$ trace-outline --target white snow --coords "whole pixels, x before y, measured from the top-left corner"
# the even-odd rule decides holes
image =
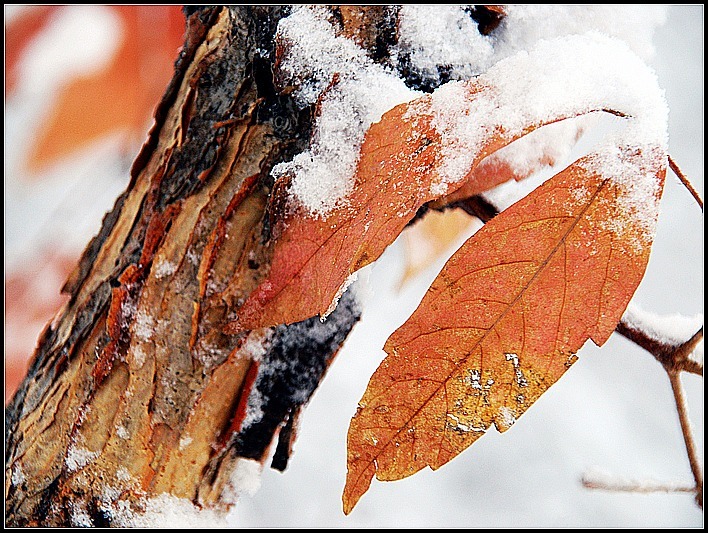
[[[259,422],[263,418],[264,412],[262,408],[264,401],[263,395],[261,393],[255,386],[250,392],[247,402],[246,411],[241,427],[242,431],[246,429],[255,423]]]
[[[21,485],[26,479],[26,478],[21,465],[19,461],[13,463],[11,475],[11,483],[15,486]]]
[[[257,330],[250,333],[238,352],[239,357],[245,357],[254,361],[260,361],[270,347],[270,342],[273,335],[273,331],[269,329],[265,330]]]
[[[410,66],[425,80],[439,81],[438,65],[445,65],[453,79],[468,79],[484,71],[493,60],[495,40],[491,37],[480,35],[477,24],[464,9],[463,5],[403,5],[399,13],[398,40],[395,52],[399,61],[404,59],[410,62]]]
[[[184,436],[180,439],[179,444],[179,449],[181,450],[185,448],[190,445],[193,440],[194,439],[190,436]]]
[[[641,493],[656,492],[692,492],[695,488],[684,483],[672,481],[668,482],[663,482],[649,478],[639,480],[617,475],[610,472],[604,468],[598,466],[594,466],[587,469],[582,477],[582,484],[588,488],[600,489],[612,491],[621,491]]]
[[[224,489],[222,498],[225,503],[236,503],[241,496],[254,496],[260,488],[261,482],[261,474],[263,467],[261,463],[253,459],[239,458],[232,472],[228,483]]]
[[[176,497],[166,493],[144,501],[144,512],[135,512],[127,502],[118,502],[108,509],[114,527],[151,529],[156,528],[174,529],[219,528],[227,527],[224,513],[217,510],[199,508],[188,499]],[[116,505],[120,503],[124,505]]]
[[[119,466],[116,472],[116,477],[119,481],[126,482],[131,480],[132,478],[127,468],[123,466]]]
[[[357,281],[358,277],[358,272],[353,272],[355,273],[350,274],[337,291],[330,305],[324,314],[319,318],[323,323],[329,315],[333,312],[342,296],[353,283]]]
[[[640,330],[659,342],[672,346],[679,345],[689,340],[703,325],[703,314],[698,314],[691,316],[686,316],[679,314],[660,315],[644,309],[634,302],[630,302],[622,318],[627,325]]]
[[[95,451],[91,451],[85,448],[77,446],[74,442],[68,448],[64,463],[68,470],[71,472],[75,471],[84,467],[99,456],[101,452]]]
[[[499,407],[498,413],[500,417],[500,423],[507,428],[513,425],[516,421],[516,416],[514,410],[506,406]]]
[[[153,272],[156,278],[159,279],[172,275],[177,269],[177,264],[169,261],[165,259],[161,258],[153,267]]]
[[[399,19],[399,41],[393,53],[393,66],[404,59],[423,77],[436,79],[439,65],[446,67],[452,80],[468,80],[478,74],[489,87],[482,98],[468,99],[464,85],[449,83],[435,91],[432,106],[437,130],[443,134],[443,156],[438,168],[440,180],[432,184],[432,192],[443,195],[449,184],[459,182],[466,174],[484,139],[502,128],[509,135],[518,134],[530,126],[599,109],[617,109],[636,118],[621,139],[608,139],[608,147],[630,138],[633,146],[658,143],[663,147],[666,143],[666,109],[653,74],[627,44],[606,35],[631,36],[631,46],[644,57],[652,56],[651,33],[665,18],[665,9],[606,6],[509,6],[506,20],[492,36],[482,36],[463,6],[402,6]],[[282,81],[295,87],[295,99],[303,106],[318,102],[319,113],[310,149],[275,167],[273,176],[291,176],[291,194],[314,216],[320,216],[345,203],[351,189],[361,143],[367,128],[389,109],[416,96],[394,72],[372,62],[355,42],[336,35],[322,8],[300,7],[279,23],[278,37],[284,51],[277,73]],[[508,151],[505,156],[516,169],[526,172],[538,165],[538,149],[557,160],[568,153],[583,123],[569,124],[536,139],[536,145]],[[630,17],[628,25],[614,23],[618,16]]]
[[[118,437],[122,439],[127,440],[131,437],[127,429],[123,425],[119,425],[117,426],[116,427],[116,433]]]
[[[278,39],[284,46],[285,53],[279,67],[279,75],[288,83],[295,86],[294,96],[301,107],[319,102],[319,114],[310,147],[291,161],[276,165],[272,171],[274,177],[292,175],[290,193],[314,216],[320,216],[341,204],[353,188],[352,180],[365,134],[371,124],[378,121],[384,113],[396,105],[413,99],[420,94],[408,89],[403,81],[393,72],[372,61],[361,47],[347,38],[337,37],[322,8],[318,7],[297,7],[290,16],[280,21],[277,34]]]
[[[520,51],[532,48],[537,42],[594,30],[624,40],[642,59],[649,59],[655,54],[651,39],[655,29],[666,20],[665,6],[601,5],[566,6],[533,4],[505,6],[507,16],[489,36],[481,36],[476,23],[465,10],[464,5],[406,5],[401,7],[398,27],[399,39],[395,52],[399,59],[408,58],[411,68],[424,79],[440,81],[437,65],[445,66],[451,80],[464,80],[484,72],[495,63]]]
[[[153,336],[156,324],[154,318],[146,313],[143,309],[137,312],[134,323],[133,330],[138,339],[145,341],[149,341]]]

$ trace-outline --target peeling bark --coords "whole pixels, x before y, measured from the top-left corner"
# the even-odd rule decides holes
[[[273,85],[274,36],[278,21],[289,9],[281,6],[189,8],[185,44],[175,64],[175,74],[155,112],[156,122],[132,168],[130,185],[117,201],[63,289],[71,299],[42,334],[26,378],[6,410],[6,526],[64,526],[79,525],[110,526],[120,511],[141,512],[145,500],[165,492],[202,506],[227,508],[232,502],[231,475],[240,456],[265,462],[272,442],[280,434],[276,466],[284,469],[294,436],[293,423],[360,314],[354,301],[341,306],[326,324],[315,321],[229,336],[221,332],[238,306],[269,269],[266,213],[272,186],[270,167],[302,150],[309,142],[312,110],[299,111],[289,97],[277,94]],[[246,411],[255,393],[263,399],[261,420]],[[278,361],[280,371],[274,376],[272,361]],[[252,419],[243,428],[244,414]]]

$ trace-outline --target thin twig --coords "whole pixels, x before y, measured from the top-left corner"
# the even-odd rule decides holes
[[[607,483],[593,480],[583,479],[582,483],[585,488],[599,490],[603,490],[617,492],[650,493],[662,492],[665,493],[691,493],[696,492],[696,488],[691,486],[682,486],[666,485],[636,482],[637,483]]]
[[[669,154],[668,159],[670,168],[692,195],[702,210],[703,210],[703,201],[698,193],[670,155]]]
[[[680,373],[676,371],[667,371],[672,388],[681,427],[683,436],[690,465],[696,485],[696,503],[703,509],[703,474],[696,445],[693,438],[686,400],[680,379]]]

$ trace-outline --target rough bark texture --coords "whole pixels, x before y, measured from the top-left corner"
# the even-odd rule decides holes
[[[27,376],[6,410],[6,526],[121,526],[120,517],[143,510],[145,499],[165,493],[190,500],[201,507],[229,508],[239,490],[232,472],[244,458],[264,463],[276,438],[272,467],[284,470],[290,453],[298,414],[321,380],[326,369],[360,314],[350,291],[324,324],[315,318],[293,325],[227,335],[222,332],[239,306],[267,272],[270,264],[269,228],[279,200],[269,172],[273,165],[303,150],[309,143],[315,109],[298,110],[286,88],[274,87],[275,30],[290,8],[281,6],[186,7],[188,19],[184,46],[175,65],[175,74],[155,112],[155,124],[133,166],[129,188],[119,197],[64,288],[71,300],[42,334]],[[328,7],[335,29],[363,46],[375,61],[386,63],[396,38],[397,8],[381,6]],[[400,72],[412,86],[432,90],[404,71]]]
[[[221,329],[269,267],[268,232],[264,224],[271,186],[269,168],[307,146],[311,128],[311,110],[299,111],[288,97],[276,94],[271,75],[276,25],[288,8],[266,6],[190,9],[185,42],[172,81],[156,111],[156,123],[134,165],[128,190],[119,198],[63,289],[72,297],[58,317],[44,330],[27,376],[6,411],[6,526],[110,525],[121,509],[140,512],[143,499],[166,492],[204,506],[228,506],[234,501],[231,475],[241,456],[264,462],[273,439],[281,434],[273,465],[286,467],[296,414],[317,386],[331,359],[358,318],[356,304],[349,298],[324,325],[316,320],[270,330],[224,335]],[[262,417],[244,424],[249,398],[263,398]],[[272,368],[274,361],[281,363],[278,375],[258,370]]]

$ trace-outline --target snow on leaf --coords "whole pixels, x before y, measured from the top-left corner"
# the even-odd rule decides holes
[[[427,466],[437,470],[484,434],[468,428],[505,430],[576,361],[575,354],[589,338],[600,346],[609,338],[645,272],[665,173],[665,153],[659,145],[652,151],[623,150],[619,156],[626,167],[636,168],[633,180],[646,182],[653,195],[644,198],[646,215],[639,218],[627,205],[636,192],[624,181],[592,171],[590,161],[608,154],[593,154],[575,163],[488,223],[450,259],[412,316],[389,339],[384,347],[388,355],[373,375],[351,423],[348,436],[348,476],[343,498],[345,513],[349,513],[373,479],[394,480],[409,476]],[[579,183],[589,191],[588,196],[573,193]]]
[[[463,186],[476,191],[498,183],[479,165],[486,157],[544,125],[605,109],[633,118],[622,133],[639,146],[653,143],[664,146],[666,132],[666,107],[652,72],[621,43],[593,33],[540,43],[536,49],[507,58],[472,81],[447,83],[430,95],[396,106],[368,129],[362,146],[354,177],[354,185],[345,202],[335,202],[335,207],[314,217],[293,197],[280,198],[274,205],[283,205],[274,228],[274,252],[270,274],[254,291],[238,311],[238,319],[227,328],[232,331],[300,321],[317,314],[324,316],[349,275],[377,259],[425,203],[452,194]],[[287,192],[288,176],[283,176],[277,189],[282,195]],[[617,138],[606,141],[611,147],[620,144]],[[506,172],[506,179],[514,177],[514,172]],[[617,167],[615,174],[628,170]],[[480,181],[480,188],[469,184]]]

